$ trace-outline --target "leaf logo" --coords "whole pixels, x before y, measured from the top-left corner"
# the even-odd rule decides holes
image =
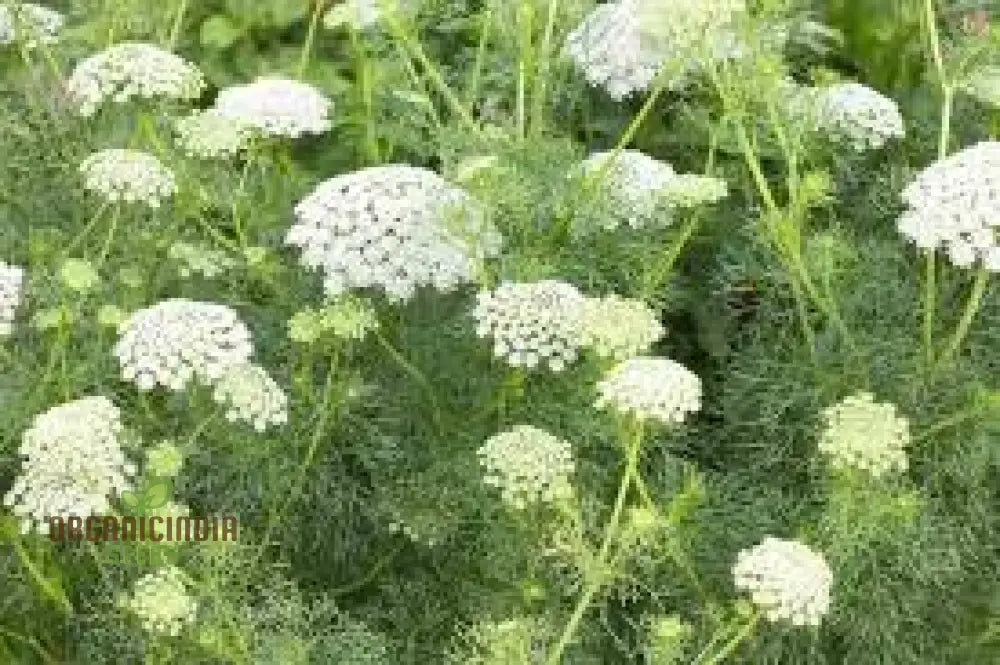
[[[121,499],[124,504],[136,512],[143,513],[149,510],[160,508],[167,504],[172,490],[171,482],[165,478],[149,483],[144,489],[135,491],[125,490],[121,492]]]

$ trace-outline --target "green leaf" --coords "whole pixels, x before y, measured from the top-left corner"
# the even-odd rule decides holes
[[[229,48],[241,37],[242,33],[240,29],[236,27],[228,17],[224,15],[217,14],[208,18],[202,23],[200,33],[200,42],[204,47],[219,50],[223,50]]]
[[[138,507],[140,502],[140,496],[136,493],[130,490],[123,490],[120,495],[123,504],[124,504],[130,508],[134,509]]]

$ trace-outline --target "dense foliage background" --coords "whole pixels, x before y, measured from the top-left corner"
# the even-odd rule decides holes
[[[405,163],[433,169],[483,202],[507,242],[485,280],[565,279],[587,293],[642,298],[659,312],[667,334],[651,353],[682,362],[703,380],[703,408],[681,427],[648,432],[639,466],[657,512],[654,526],[638,526],[612,574],[604,575],[561,662],[585,664],[710,662],[702,649],[741,620],[731,570],[736,553],[771,535],[801,539],[825,555],[834,576],[831,611],[816,629],[761,623],[725,657],[731,663],[1000,664],[1000,356],[1000,300],[992,279],[961,348],[932,372],[924,363],[924,261],[896,228],[904,185],[939,156],[942,97],[923,0],[760,0],[750,3],[758,41],[749,63],[714,82],[700,75],[684,88],[638,93],[618,102],[588,82],[561,50],[567,36],[598,3],[582,0],[420,0],[367,28],[322,19],[335,3],[282,0],[82,0],[49,3],[67,16],[61,39],[43,52],[8,46],[0,54],[0,260],[26,268],[25,297],[12,335],[0,340],[0,488],[6,492],[19,472],[21,436],[38,413],[84,395],[106,395],[121,407],[136,458],[160,440],[174,440],[186,453],[170,497],[198,514],[237,514],[241,539],[235,544],[142,545],[125,552],[23,534],[7,512],[0,528],[0,663],[480,663],[491,665],[542,663],[595,573],[551,553],[547,518],[508,510],[484,481],[476,451],[493,433],[525,421],[573,442],[585,540],[597,549],[623,469],[615,420],[590,406],[605,363],[589,356],[562,373],[513,374],[476,335],[470,313],[476,290],[424,291],[402,305],[370,293],[380,328],[360,341],[327,336],[306,345],[289,338],[288,319],[325,302],[320,282],[282,242],[296,204],[326,178],[376,164]],[[219,89],[270,73],[311,82],[334,102],[332,131],[273,146],[250,163],[191,160],[171,145],[166,116],[157,116],[161,157],[188,186],[162,211],[124,213],[121,232],[92,289],[72,291],[58,275],[66,246],[92,218],[99,205],[83,188],[78,165],[89,154],[137,135],[127,106],[82,119],[59,90],[74,62],[127,39],[167,46],[202,69],[210,85],[197,107],[208,107]],[[119,377],[109,305],[130,313],[169,297],[223,303],[237,310],[253,332],[256,357],[290,396],[287,426],[261,433],[211,417],[210,390],[140,393]],[[617,147],[639,150],[685,173],[709,173],[728,182],[729,196],[663,228],[579,236],[565,231],[580,202],[567,174],[589,153]],[[841,150],[808,136],[790,150],[763,110],[786,73],[803,83],[856,79],[897,101],[907,135],[874,152]],[[822,409],[860,390],[897,405],[914,432],[907,472],[883,479],[833,477],[815,451]],[[139,578],[167,561],[188,571],[199,619],[179,637],[151,635],[116,602]],[[935,2],[935,24],[950,71],[998,56],[1000,16],[994,2]],[[974,274],[940,259],[932,334],[936,350],[951,336],[964,309]],[[997,136],[1000,110],[958,90],[948,126],[948,152]],[[228,256],[218,275],[191,271],[171,248],[180,240]],[[738,128],[748,128],[773,210],[749,166]],[[820,293],[797,297],[799,264],[806,265]],[[676,640],[668,616],[687,626]]]

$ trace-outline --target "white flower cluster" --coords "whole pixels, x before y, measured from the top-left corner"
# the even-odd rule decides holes
[[[620,100],[633,93],[645,90],[656,76],[664,59],[662,53],[642,47],[637,0],[620,0],[597,6],[568,37],[565,48],[566,55],[573,60],[592,86],[604,88],[613,99]]]
[[[477,334],[480,338],[493,337],[495,355],[515,367],[535,368],[544,365],[554,372],[560,372],[575,361],[584,342],[581,329],[583,309],[586,299],[573,285],[558,280],[543,280],[538,282],[522,283],[504,282],[494,290],[479,292],[473,312],[477,325]]]
[[[245,119],[225,116],[213,109],[195,111],[174,121],[178,144],[184,152],[193,157],[207,159],[218,159],[231,157],[246,149],[252,137],[253,125]]]
[[[635,6],[642,44],[647,50],[659,52],[668,69],[679,83],[706,62],[740,57],[747,51],[740,43],[733,28],[736,20],[747,11],[746,0],[674,0],[670,3],[659,0],[637,0]]]
[[[223,118],[249,127],[266,136],[297,138],[306,134],[320,134],[329,130],[332,125],[330,117],[332,102],[313,86],[299,81],[282,78],[262,77],[251,83],[232,86],[219,92],[211,112]]]
[[[857,468],[865,470],[877,477],[892,471],[905,471],[908,465],[905,449],[910,443],[909,423],[906,418],[899,416],[894,405],[874,402],[874,396],[869,393],[860,393],[846,398],[837,405],[826,408],[822,413],[825,424],[819,443],[819,450],[829,456],[834,468]]]
[[[80,399],[54,407],[35,417],[30,428],[24,433],[19,453],[24,456],[22,471],[3,500],[22,521],[22,530],[26,533],[36,526],[45,531],[48,526],[46,518],[67,518],[109,514],[109,497],[129,488],[136,469],[125,457],[120,444],[122,429],[119,410],[108,398],[95,396]]]
[[[780,539],[769,536],[753,548],[739,552],[732,571],[736,588],[750,593],[752,600],[770,621],[785,620],[796,626],[818,625],[829,609],[833,575],[824,558],[803,544],[796,541]]]
[[[533,504],[555,502],[573,495],[572,478],[575,468],[571,444],[531,425],[518,425],[509,430],[490,437],[479,449],[480,461],[486,471],[485,482],[501,491],[503,501],[516,510],[522,510]]]
[[[499,253],[501,237],[476,201],[429,170],[403,165],[388,165],[368,168],[326,180],[294,208],[297,221],[286,235],[286,244],[302,248],[302,265],[322,270],[326,292],[330,295],[337,295],[353,288],[381,288],[394,300],[407,300],[423,285],[447,292],[474,280],[483,260]]]
[[[280,427],[288,422],[288,398],[277,383],[259,366],[250,363],[234,365],[226,369],[215,385],[213,397],[216,403],[227,407],[226,418],[231,422],[242,421],[251,424],[257,432],[263,432],[270,426]]]
[[[0,337],[9,336],[13,331],[13,325],[17,309],[20,303],[23,289],[24,275],[24,269],[18,266],[11,265],[0,261]]]
[[[996,226],[1000,226],[1000,214],[997,203],[1000,199],[1000,142],[984,141],[940,160],[927,167],[904,190],[902,195],[909,208],[897,221],[897,229],[922,249],[943,248],[954,265],[967,268],[980,259],[986,269],[992,272],[1000,271],[1000,250],[995,233]]]
[[[55,43],[58,39],[58,34],[64,23],[64,18],[62,14],[46,7],[31,3],[22,3],[16,2],[9,5],[0,5],[0,45],[8,45],[18,42],[25,48],[29,50],[36,49],[39,45]]]
[[[638,420],[655,419],[666,425],[683,422],[687,415],[700,410],[702,391],[700,379],[684,366],[670,359],[655,357],[636,357],[624,361],[608,372],[597,385],[598,397],[595,404],[597,408],[612,408],[624,414],[629,414]]]
[[[822,129],[829,133],[835,140],[848,142],[856,152],[882,148],[889,140],[905,138],[904,121],[897,105],[893,100],[862,84],[852,82],[829,86],[819,90],[819,108],[818,115]]]
[[[587,178],[599,178],[600,194],[589,209],[575,222],[579,231],[586,232],[596,228],[610,232],[624,223],[634,230],[652,226],[666,226],[673,222],[676,210],[716,202],[727,195],[727,187],[724,181],[712,177],[676,173],[672,166],[635,150],[621,150],[616,157],[613,151],[596,152],[583,161],[573,176],[585,175],[581,182],[588,186]]]
[[[205,87],[205,81],[200,71],[195,66],[176,55],[151,44],[132,42],[125,42],[110,47],[79,62],[66,83],[68,94],[79,106],[79,113],[84,116],[91,116],[106,102],[124,103],[134,98],[190,101],[199,98]]]
[[[201,380],[210,383],[220,378],[230,366],[247,362],[253,350],[250,331],[233,310],[223,305],[179,299],[169,299],[132,314],[121,326],[119,339],[114,348],[122,369],[122,377],[127,381],[134,382],[140,390],[149,390],[159,385],[175,391],[183,390],[191,380]]]
[[[363,30],[371,27],[379,23],[382,17],[382,12],[380,6],[381,0],[345,0],[344,2],[336,4],[327,11],[323,20],[325,28],[334,29],[344,24],[348,24],[357,30]]]
[[[198,607],[197,600],[188,595],[183,573],[175,566],[166,566],[154,572],[147,574],[135,583],[132,594],[124,603],[125,607],[137,615],[145,631],[177,637],[185,627],[195,621]]]
[[[501,621],[483,621],[469,627],[462,636],[461,646],[448,661],[449,665],[537,665],[545,658],[545,628],[537,618],[518,616]]]
[[[621,360],[643,353],[662,338],[665,332],[656,312],[639,300],[625,298],[614,294],[601,298],[589,298],[583,307],[581,329],[583,346],[589,347],[600,357]]]
[[[92,154],[81,163],[80,170],[84,178],[84,187],[103,196],[110,202],[143,203],[152,208],[159,208],[164,200],[172,196],[176,191],[176,182],[173,173],[159,162],[157,158],[145,152],[127,149],[105,149]]]

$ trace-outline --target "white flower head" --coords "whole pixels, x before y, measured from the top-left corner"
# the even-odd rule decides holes
[[[205,87],[205,81],[200,71],[195,66],[176,55],[151,44],[132,42],[125,42],[110,47],[79,62],[66,83],[69,96],[78,104],[80,115],[91,116],[106,102],[123,103],[136,99],[189,102],[200,97]]]
[[[666,425],[683,422],[687,416],[700,410],[702,391],[700,379],[684,366],[670,359],[657,357],[635,357],[624,361],[609,371],[597,385],[598,397],[595,404],[597,408],[610,408],[640,420],[654,419]]]
[[[505,503],[517,510],[522,510],[533,504],[555,502],[573,495],[572,478],[575,468],[571,444],[531,425],[518,425],[507,431],[499,433],[489,438],[478,451],[481,463],[486,471],[484,482],[500,490]]]
[[[197,600],[188,594],[183,573],[175,566],[166,566],[146,575],[135,583],[131,596],[124,600],[124,606],[136,615],[145,630],[151,633],[176,637],[189,625],[195,621],[198,607]]]
[[[1000,245],[997,241],[995,229],[1000,223],[1000,142],[984,141],[937,161],[922,171],[904,190],[902,196],[908,207],[897,223],[898,230],[922,249],[943,248],[953,264],[962,267],[968,267],[979,261],[991,272],[1000,271]]]
[[[271,77],[262,77],[251,83],[233,86],[219,91],[212,112],[224,118],[249,126],[265,136],[296,138],[308,134],[321,134],[329,131],[332,125],[330,116],[333,106],[332,102],[314,87],[306,83],[290,79]]]
[[[640,26],[637,0],[621,0],[597,6],[567,38],[565,52],[572,59],[591,85],[603,88],[613,99],[620,100],[634,93],[644,91],[656,76],[664,59],[663,54],[657,51],[644,48],[640,36]]]
[[[80,399],[54,407],[35,417],[30,427],[24,434],[19,452],[24,458],[22,470],[3,501],[22,521],[22,528],[26,533],[36,527],[45,532],[48,526],[46,519],[108,515],[110,498],[130,487],[136,468],[125,456],[121,447],[122,427],[119,410],[108,398],[95,396]]]
[[[269,426],[279,427],[288,422],[288,398],[281,388],[262,367],[250,363],[233,365],[226,369],[215,385],[213,397],[217,404],[227,407],[226,418],[232,422],[242,421],[251,424],[257,432],[264,432]]]
[[[494,355],[513,366],[532,369],[544,366],[555,372],[562,371],[576,360],[584,341],[582,331],[582,316],[586,298],[572,285],[558,280],[543,280],[538,282],[522,283],[505,282],[492,291],[479,292],[473,312],[477,325],[477,335],[482,338],[492,337]]]
[[[102,196],[109,202],[142,203],[152,208],[158,208],[176,192],[176,183],[173,173],[155,157],[145,152],[126,149],[105,149],[92,154],[83,161],[80,167],[86,189]]]
[[[824,558],[800,542],[767,536],[758,546],[739,552],[732,571],[736,588],[750,593],[752,600],[769,621],[786,621],[796,626],[817,626],[830,607],[830,594],[833,578],[832,573]]]
[[[483,261],[499,252],[501,239],[482,207],[461,189],[453,186],[429,170],[402,165],[389,165],[368,168],[332,178],[322,183],[295,208],[296,222],[286,235],[286,244],[302,249],[301,262],[307,267],[322,270],[327,295],[336,296],[350,289],[381,288],[391,299],[403,301],[412,297],[418,288],[429,286],[446,293],[475,280]]]
[[[20,304],[22,297],[25,273],[23,268],[0,261],[0,337],[9,336],[13,331],[13,324],[15,319],[16,311]]]
[[[850,82],[819,89],[819,118],[821,127],[836,140],[846,142],[857,152],[882,148],[889,140],[905,138],[904,121],[897,105],[893,100],[862,84]]]
[[[253,133],[253,124],[243,118],[227,117],[212,109],[196,111],[175,121],[178,145],[190,156],[205,159],[223,159],[232,157],[248,147]]]
[[[871,393],[861,393],[846,398],[838,404],[824,409],[822,415],[825,425],[819,441],[819,450],[828,456],[834,468],[856,468],[868,471],[875,477],[894,471],[905,471],[908,465],[905,448],[910,444],[909,422],[898,414],[894,405],[886,403],[876,403]]]
[[[977,68],[970,74],[963,88],[966,93],[984,104],[1000,107],[1000,66],[994,65],[986,65]]]
[[[223,305],[179,299],[170,299],[134,313],[121,326],[119,339],[114,348],[114,352],[120,362],[123,380],[135,383],[140,390],[149,390],[159,385],[175,391],[183,390],[193,379],[212,384],[233,365],[246,363],[253,351],[250,331],[233,310]]]
[[[46,7],[31,3],[14,2],[9,4],[0,5],[0,45],[8,45],[18,42],[26,49],[33,50],[39,46],[55,43],[58,39],[58,34],[65,22],[62,14]]]
[[[588,157],[571,175],[579,178],[586,185],[591,178],[600,190],[590,209],[575,222],[579,231],[587,232],[597,228],[610,232],[624,224],[635,230],[653,226],[662,227],[673,223],[677,210],[715,202],[726,196],[727,188],[724,181],[711,177],[676,173],[671,165],[634,150],[622,150],[617,155],[612,151],[597,152]]]
[[[614,294],[601,298],[588,298],[583,308],[581,329],[583,345],[590,348],[601,357],[622,360],[645,352],[663,337],[665,331],[656,312],[651,309],[642,301],[624,298]]]

